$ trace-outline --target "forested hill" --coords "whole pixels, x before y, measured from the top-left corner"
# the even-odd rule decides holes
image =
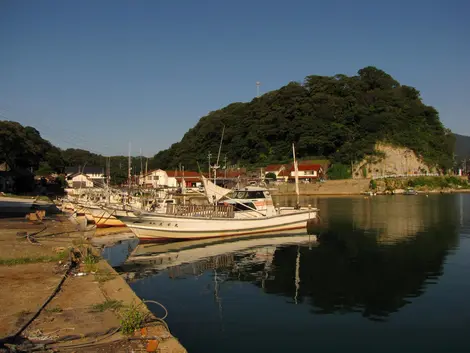
[[[455,146],[455,152],[457,161],[459,161],[463,159],[469,159],[470,157],[470,136],[466,136],[455,134],[456,141]]]
[[[455,138],[440,122],[438,113],[433,107],[423,104],[419,91],[412,87],[402,85],[385,72],[373,67],[367,67],[358,71],[356,76],[337,75],[333,76],[307,76],[303,83],[292,82],[279,89],[265,94],[247,103],[233,103],[222,109],[209,113],[184,135],[181,141],[154,156],[154,164],[162,168],[173,168],[181,163],[188,168],[195,168],[197,162],[207,165],[207,153],[217,154],[223,126],[225,125],[225,133],[222,149],[222,156],[227,155],[229,162],[256,165],[292,160],[291,143],[295,142],[298,156],[304,158],[324,156],[333,161],[349,164],[355,160],[360,160],[363,156],[374,152],[374,144],[378,141],[387,142],[412,149],[424,158],[427,163],[445,168],[451,167]]]

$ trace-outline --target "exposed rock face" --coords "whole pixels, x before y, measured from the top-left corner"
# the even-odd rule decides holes
[[[419,156],[417,156],[413,150],[407,148],[394,146],[383,143],[377,143],[375,149],[379,154],[376,156],[371,156],[366,158],[353,166],[353,178],[357,179],[362,178],[368,178],[386,176],[408,175],[412,175],[428,173],[433,173],[435,172],[434,168],[430,168]]]

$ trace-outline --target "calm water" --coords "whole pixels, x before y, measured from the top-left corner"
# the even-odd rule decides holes
[[[304,199],[302,203],[320,207],[323,224],[319,242],[311,242],[308,237],[282,238],[275,236],[254,243],[246,240],[222,244],[181,243],[170,245],[139,246],[134,255],[155,255],[151,262],[130,259],[120,270],[130,273],[130,284],[140,297],[160,301],[170,310],[167,321],[173,333],[190,352],[295,352],[299,351],[334,352],[470,352],[470,195],[392,196]],[[278,200],[283,204],[293,203],[290,198]],[[151,308],[158,317],[162,314],[157,307]],[[163,254],[172,249],[172,255]]]

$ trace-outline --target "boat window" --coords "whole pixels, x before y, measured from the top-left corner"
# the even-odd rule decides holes
[[[247,198],[247,194],[249,194],[245,191],[238,191],[233,193],[233,198],[238,199],[242,199]]]
[[[258,199],[265,198],[263,191],[237,191],[233,193],[233,198],[238,199]]]
[[[251,199],[256,199],[265,198],[265,196],[263,192],[261,191],[251,191],[249,192],[248,193],[248,198]]]

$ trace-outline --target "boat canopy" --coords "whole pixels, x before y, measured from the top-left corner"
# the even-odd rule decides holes
[[[209,203],[212,203],[217,202],[232,191],[231,189],[228,189],[221,187],[218,186],[202,175],[201,176],[204,186],[204,190],[207,200],[208,198]]]

